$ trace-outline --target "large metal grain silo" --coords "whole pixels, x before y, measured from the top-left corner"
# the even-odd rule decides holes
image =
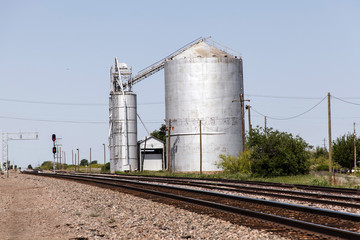
[[[235,155],[242,150],[242,135],[240,103],[232,100],[238,100],[243,91],[242,59],[231,55],[205,42],[201,42],[165,62],[165,82],[166,116],[167,123],[171,122],[170,155],[172,171],[192,172],[200,170],[200,151],[202,147],[202,171],[219,171],[215,164],[219,159],[219,154],[228,154]],[[200,144],[200,125],[201,127],[201,147]]]

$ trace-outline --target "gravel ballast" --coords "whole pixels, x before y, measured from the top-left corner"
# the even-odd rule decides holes
[[[0,177],[0,215],[0,233],[1,239],[78,239],[82,238],[95,239],[285,239],[270,233],[233,224],[229,222],[160,203],[111,190],[74,182],[30,175],[12,173],[9,178]]]

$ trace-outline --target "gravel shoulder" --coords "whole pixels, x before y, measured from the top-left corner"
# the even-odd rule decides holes
[[[22,174],[12,173],[9,178],[0,177],[0,238],[8,240],[19,239],[130,239],[284,239],[273,234],[236,225],[229,222],[155,202],[130,195],[79,183],[43,177]]]

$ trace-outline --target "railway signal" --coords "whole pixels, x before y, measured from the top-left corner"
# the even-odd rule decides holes
[[[52,139],[53,143],[52,154],[53,152],[54,161],[53,168],[55,174],[56,165],[55,164],[55,157],[56,157],[55,155],[57,151],[56,146],[56,134],[52,134]]]

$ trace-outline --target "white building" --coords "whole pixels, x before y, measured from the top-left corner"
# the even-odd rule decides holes
[[[144,170],[157,171],[165,169],[164,148],[164,142],[154,137],[150,136],[138,141],[139,161],[140,170]]]

